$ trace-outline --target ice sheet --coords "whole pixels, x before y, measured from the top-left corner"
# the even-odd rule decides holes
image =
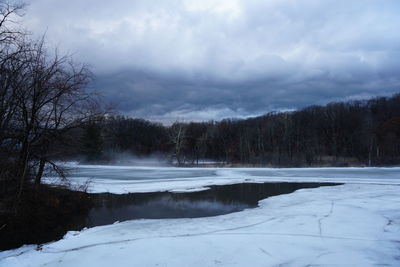
[[[62,240],[45,245],[38,251],[32,245],[0,253],[0,266],[130,266],[174,266],[178,267],[197,266],[361,266],[400,266],[400,187],[396,185],[356,184],[346,184],[340,186],[298,190],[294,193],[269,198],[260,202],[260,207],[222,216],[192,219],[136,220],[69,233]]]
[[[203,190],[207,187],[213,185],[219,185],[232,184],[246,182],[280,182],[284,181],[293,182],[333,182],[359,184],[391,184],[396,185],[400,184],[400,167],[388,168],[186,168],[164,167],[142,167],[120,166],[90,165],[70,165],[71,169],[69,182],[74,186],[81,185],[90,179],[89,191],[94,193],[107,192],[118,194],[133,192],[178,191],[190,191]],[[61,183],[56,179],[48,178],[44,180],[49,183]]]

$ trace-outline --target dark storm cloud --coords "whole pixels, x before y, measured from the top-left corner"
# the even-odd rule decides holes
[[[400,24],[400,2],[396,0],[378,1],[370,0],[336,1],[302,0],[227,0],[199,1],[195,0],[179,1],[140,1],[118,0],[111,1],[88,0],[84,1],[76,0],[63,1],[35,0],[30,3],[26,19],[27,25],[35,32],[46,33],[51,42],[64,51],[75,53],[75,58],[91,64],[97,77],[94,85],[125,114],[167,121],[178,119],[219,119],[223,117],[243,117],[260,114],[273,110],[293,109],[312,104],[323,104],[329,101],[362,98],[393,93],[400,89],[400,36],[397,31]]]

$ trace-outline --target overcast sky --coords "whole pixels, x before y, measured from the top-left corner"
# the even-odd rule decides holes
[[[276,110],[291,110],[315,104],[323,104],[333,101],[364,98],[400,92],[400,1],[396,0],[179,0],[111,0],[28,0],[29,5],[24,19],[28,28],[36,34],[46,34],[51,45],[58,46],[61,51],[73,54],[76,61],[89,63],[96,77],[93,84],[123,114],[166,122],[177,120],[217,120],[227,117],[244,117],[257,115]]]

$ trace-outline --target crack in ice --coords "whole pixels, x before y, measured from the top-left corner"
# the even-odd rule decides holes
[[[334,205],[334,201],[332,199],[330,209],[328,213],[318,220],[319,234],[321,237],[322,235],[322,221],[330,216],[333,212]]]

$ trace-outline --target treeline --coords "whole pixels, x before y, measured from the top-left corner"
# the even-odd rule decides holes
[[[228,119],[216,122],[187,123],[177,122],[170,126],[165,126],[140,119],[136,119],[119,116],[106,116],[96,120],[82,130],[76,138],[79,142],[79,147],[75,151],[84,155],[87,161],[109,160],[111,155],[122,152],[127,152],[138,156],[163,155],[172,162],[181,165],[191,165],[201,163],[204,158],[224,164],[245,164],[265,166],[364,166],[400,164],[400,93],[391,97],[382,97],[364,101],[353,101],[342,103],[332,103],[325,106],[311,106],[298,111],[269,113],[263,116],[242,120]]]

